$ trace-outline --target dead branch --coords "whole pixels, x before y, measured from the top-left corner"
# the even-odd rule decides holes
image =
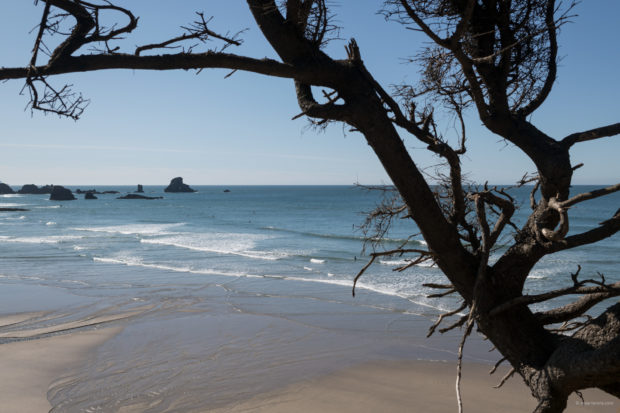
[[[429,283],[425,283],[421,285],[428,288],[443,289],[452,289],[455,287],[451,284],[443,284]]]
[[[501,359],[497,361],[493,367],[489,372],[489,376],[490,375],[494,374],[497,369],[503,362],[507,360],[507,358],[506,357],[502,357]]]
[[[466,302],[463,302],[460,307],[454,310],[444,313],[440,315],[435,323],[429,328],[429,332],[427,333],[427,337],[429,337],[433,334],[435,330],[440,324],[443,320],[443,319],[454,315],[464,310],[467,306]]]
[[[584,280],[574,286],[555,290],[540,294],[534,295],[523,295],[510,300],[492,309],[489,313],[490,316],[496,316],[505,311],[518,305],[527,305],[547,301],[551,299],[566,295],[583,294],[605,294],[607,298],[620,295],[620,281],[613,284],[604,284],[598,281],[592,280]],[[597,286],[584,287],[584,283],[593,283]]]
[[[538,180],[536,180],[536,182],[530,194],[530,206],[532,210],[535,210],[537,207],[537,203],[535,198],[535,194],[537,190],[538,190],[540,185],[540,181]]]
[[[615,192],[620,191],[620,183],[608,187],[599,189],[584,193],[579,194],[565,201],[559,202],[559,208],[568,208],[578,203],[588,200],[593,199],[610,194]]]
[[[515,368],[511,368],[508,372],[494,388],[498,389],[502,387],[506,382],[509,379],[515,374],[516,370]]]
[[[354,279],[353,283],[352,292],[352,296],[355,297],[355,291],[356,285],[358,280],[364,273],[372,264],[377,257],[376,255],[372,255],[370,259],[366,265],[359,272]]]
[[[439,333],[443,334],[456,328],[459,328],[467,321],[468,317],[467,315],[464,315],[456,322],[446,327],[439,329]]]
[[[559,227],[556,231],[546,228],[542,228],[541,233],[547,240],[551,241],[558,242],[564,239],[569,230],[569,220],[568,216],[567,207],[562,206],[562,203],[558,202],[555,197],[548,200],[548,207],[558,212],[560,218]]]
[[[620,208],[614,215],[613,217],[605,221],[601,222],[599,226],[586,232],[565,237],[564,239],[559,242],[554,243],[547,248],[550,253],[573,248],[580,246],[594,243],[611,236],[620,231]]]
[[[426,296],[428,298],[440,298],[453,294],[457,292],[457,290],[453,288],[444,292],[440,293],[431,294]]]
[[[575,301],[564,306],[535,314],[541,324],[546,325],[559,323],[571,320],[582,315],[591,308],[597,304],[607,299],[618,295],[611,292],[605,291],[604,292],[592,293],[581,297]]]
[[[458,351],[457,364],[457,374],[455,387],[456,387],[457,402],[459,411],[459,413],[462,413],[463,409],[462,402],[460,385],[462,372],[462,367],[463,349],[467,338],[471,333],[473,327],[474,321],[474,317],[476,302],[474,301],[470,309],[467,319],[467,326],[459,345]]]
[[[620,134],[620,123],[617,123],[610,125],[572,134],[565,137],[561,142],[564,146],[570,147],[576,143],[588,141],[616,135]]]
[[[137,57],[142,52],[146,50],[165,48],[173,48],[179,46],[170,46],[192,39],[196,39],[204,43],[213,38],[224,41],[226,45],[231,45],[240,46],[241,42],[237,37],[238,33],[232,37],[221,35],[209,29],[208,24],[212,18],[205,20],[203,12],[195,12],[201,20],[194,21],[191,26],[181,27],[187,31],[184,34],[162,42],[158,43],[149,44],[137,47],[134,53]]]

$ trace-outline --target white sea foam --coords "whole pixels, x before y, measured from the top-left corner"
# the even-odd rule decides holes
[[[63,283],[72,284],[76,284],[81,285],[88,286],[89,284],[85,282],[77,280],[59,280]]]
[[[302,268],[307,271],[312,271],[310,272],[314,271],[312,268],[305,266]]]
[[[0,207],[7,207],[14,208],[27,206],[29,204],[13,203],[0,203]]]
[[[57,236],[35,237],[16,237],[0,236],[0,242],[24,243],[33,244],[57,244],[72,241],[83,238],[84,237],[78,236],[71,236],[68,235],[64,236]]]
[[[325,260],[323,259],[317,259],[313,258],[309,260],[311,261],[309,262],[316,264],[321,264],[325,263]]]
[[[52,226],[57,225],[57,223],[52,221],[50,221],[46,223],[46,226]]]
[[[249,258],[267,260],[276,260],[287,257],[289,254],[283,251],[263,251],[254,249],[258,241],[269,238],[266,236],[255,234],[233,233],[186,233],[168,237],[141,239],[142,243],[149,244],[170,246],[198,251],[220,254],[241,256]]]
[[[49,206],[40,206],[34,207],[37,209],[54,209],[61,208],[61,205],[51,205]]]
[[[436,267],[436,266],[435,262],[431,260],[427,260],[419,263],[415,265],[421,267],[425,267],[429,268],[432,267]]]
[[[87,249],[86,247],[76,245],[72,248],[76,251],[79,251]]]
[[[328,277],[332,277],[335,275],[332,273],[328,273],[330,272],[327,273]]]
[[[0,195],[0,198],[16,198],[23,197],[23,195],[21,194],[2,194],[4,195]]]
[[[400,266],[409,264],[412,261],[406,260],[379,260],[379,263],[385,265],[396,266]]]
[[[83,227],[73,228],[73,230],[94,232],[113,233],[127,235],[142,235],[146,236],[167,235],[171,233],[170,229],[185,225],[184,223],[175,223],[171,224],[139,224],[121,225],[111,226],[89,227]]]
[[[94,257],[92,261],[113,264],[118,264],[130,266],[135,266],[154,269],[177,272],[206,275],[216,275],[236,277],[263,278],[262,276],[255,275],[238,272],[230,272],[212,269],[193,269],[189,267],[183,266],[176,267],[176,266],[162,264],[148,263],[144,262],[141,258],[124,256],[125,257]]]
[[[410,264],[413,260],[379,260],[379,263],[384,265],[395,266],[402,266]],[[417,264],[416,265],[416,266],[423,267],[434,267],[435,265],[434,261],[429,260],[428,261],[424,261]]]

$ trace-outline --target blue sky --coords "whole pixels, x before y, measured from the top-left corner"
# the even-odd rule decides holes
[[[389,179],[360,134],[348,132],[339,125],[330,126],[325,132],[314,132],[305,119],[291,120],[298,112],[292,81],[239,72],[225,80],[226,70],[151,72],[120,70],[57,77],[53,83],[70,82],[92,102],[78,122],[24,110],[28,97],[19,95],[23,81],[0,83],[0,181],[12,184],[166,184],[173,176],[183,176],[189,184],[315,184],[390,183]],[[578,16],[559,34],[561,62],[557,81],[547,102],[533,116],[533,124],[557,139],[575,132],[620,121],[618,68],[620,63],[619,28],[620,3],[615,0],[583,1],[576,9]],[[343,40],[331,42],[327,51],[336,58],[343,58],[345,40],[355,36],[367,67],[385,87],[405,81],[415,82],[417,69],[401,60],[416,53],[426,39],[376,14],[382,2],[367,0],[341,0],[332,2]],[[210,27],[221,32],[245,29],[243,46],[230,51],[257,57],[275,57],[253,21],[244,1],[217,0],[158,2],[127,0],[121,2],[140,16],[139,27],[126,42],[127,51],[140,44],[160,41],[180,33],[179,26],[189,23],[197,10],[214,17]],[[483,129],[475,115],[469,118],[469,148],[462,167],[476,182],[512,183],[535,168],[523,154]],[[29,32],[38,22],[43,8],[25,0],[3,0],[3,12],[0,16],[0,67],[25,66],[30,58],[34,34]],[[572,152],[573,163],[586,163],[575,175],[574,184],[607,184],[617,182],[620,175],[620,139],[616,137],[577,145]],[[438,161],[413,140],[405,141],[419,167],[430,167]],[[445,119],[444,128],[449,132],[452,123]]]

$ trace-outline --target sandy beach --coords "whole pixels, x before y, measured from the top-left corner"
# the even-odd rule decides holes
[[[290,384],[286,385],[270,376],[254,375],[252,381],[271,382],[273,390],[254,394],[241,392],[237,397],[217,406],[211,405],[210,400],[192,400],[207,392],[212,383],[206,382],[195,383],[194,387],[203,387],[204,393],[195,392],[188,397],[176,397],[184,392],[182,388],[164,398],[137,398],[111,409],[103,408],[96,411],[130,413],[149,411],[235,413],[250,412],[357,412],[409,412],[413,411],[443,413],[457,411],[455,388],[455,361],[392,360],[362,362],[305,380],[303,371],[287,376]],[[32,320],[50,318],[45,312],[15,314],[0,319],[1,333],[0,338],[17,340],[0,345],[0,397],[3,413],[36,413],[49,411],[53,406],[48,399],[56,388],[61,388],[67,382],[79,380],[74,372],[87,368],[107,340],[123,341],[127,344],[128,337],[121,334],[124,324],[131,330],[132,317],[148,309],[142,308],[133,311],[107,315],[36,329],[23,328]],[[525,412],[533,410],[536,403],[518,377],[512,378],[500,389],[493,389],[508,367],[500,368],[493,377],[488,375],[489,365],[467,362],[463,370],[462,395],[465,410],[481,412]],[[569,402],[567,412],[618,412],[618,400],[596,389],[583,392],[584,403],[573,394]],[[242,375],[249,372],[239,369],[232,373]],[[188,407],[188,400],[201,408]],[[61,407],[54,411],[75,411]],[[159,366],[153,365],[147,368],[156,371]]]
[[[18,313],[0,317],[0,398],[2,405],[0,410],[4,413],[37,413],[49,411],[52,407],[48,399],[48,392],[52,384],[66,379],[71,372],[85,362],[101,344],[118,334],[123,329],[119,323],[108,327],[110,323],[122,321],[146,311],[149,307],[143,307],[130,311],[95,315],[67,322],[62,322],[62,315],[54,315],[45,311]]]
[[[2,403],[1,411],[5,413],[35,413],[48,412],[52,407],[46,395],[53,381],[62,380],[63,376],[89,357],[90,352],[102,343],[119,332],[121,327],[111,327],[26,341],[3,344],[0,348],[0,369],[2,380],[0,380],[0,399]]]
[[[416,412],[445,413],[458,411],[455,393],[455,362],[405,361],[376,361],[356,366],[319,379],[292,385],[284,389],[214,411],[220,413],[262,412],[267,413],[302,412],[368,412]],[[499,370],[494,376],[488,376],[489,366],[478,364],[468,364],[463,367],[462,395],[464,411],[487,412],[530,412],[537,406],[519,377],[512,378],[500,389],[493,388],[504,374]],[[620,407],[618,400],[598,390],[583,391],[584,404],[574,394],[569,400],[567,412],[617,412]]]
[[[454,362],[402,361],[375,361],[342,370],[333,374],[306,381],[219,408],[202,410],[217,413],[263,412],[268,413],[303,412],[407,412],[414,411],[440,413],[457,411],[454,387],[455,367]],[[111,327],[17,343],[3,344],[0,354],[0,369],[3,377],[0,386],[3,413],[32,413],[47,412],[52,407],[47,398],[47,392],[54,382],[68,378],[64,376],[86,360],[99,345],[119,332],[120,327]],[[464,410],[482,412],[525,412],[533,410],[536,404],[519,378],[513,378],[501,389],[492,388],[500,378],[501,372],[492,377],[488,376],[489,365],[469,363],[464,366],[462,389]],[[574,394],[569,401],[567,412],[618,412],[618,400],[598,390],[584,391],[584,404]],[[134,405],[120,408],[118,412],[132,413],[145,411],[157,405],[152,403],[138,403]],[[172,400],[168,411],[177,411],[175,404]]]

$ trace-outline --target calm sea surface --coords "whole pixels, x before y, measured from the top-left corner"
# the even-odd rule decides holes
[[[401,357],[453,360],[456,349],[452,342],[427,340],[422,333],[440,311],[457,307],[456,299],[428,299],[423,283],[446,281],[438,269],[425,263],[401,274],[392,270],[407,262],[401,257],[380,259],[359,282],[357,298],[351,298],[352,279],[369,259],[362,254],[363,236],[359,229],[366,215],[381,201],[381,193],[343,186],[234,186],[230,187],[194,186],[198,193],[164,194],[162,186],[145,186],[145,195],[165,197],[160,200],[118,200],[116,195],[97,195],[99,200],[49,201],[47,195],[0,195],[0,207],[27,208],[26,212],[0,212],[0,315],[53,309],[57,320],[72,321],[114,309],[128,310],[149,304],[153,309],[104,346],[89,367],[48,394],[57,411],[87,411],[94,406],[110,412],[141,399],[145,403],[157,397],[162,408],[151,411],[185,411],[223,404],[272,389],[256,375],[270,376],[269,385],[285,384],[302,369],[307,377],[359,359]],[[547,257],[534,268],[526,284],[529,294],[570,284],[570,273],[582,265],[582,277],[596,277],[599,272],[611,281],[620,279],[620,235],[599,243]],[[570,210],[571,233],[584,231],[611,217],[620,205],[620,193],[583,203]],[[379,248],[393,249],[418,231],[412,223],[400,220]],[[522,223],[529,211],[529,189],[523,187],[513,193],[523,203],[514,220]],[[468,352],[473,360],[487,360],[488,343],[483,350]],[[421,236],[409,239],[410,248],[425,248]],[[101,190],[133,191],[135,187],[96,187]],[[574,186],[573,193],[588,191],[595,187]],[[568,302],[568,296],[538,308]]]

